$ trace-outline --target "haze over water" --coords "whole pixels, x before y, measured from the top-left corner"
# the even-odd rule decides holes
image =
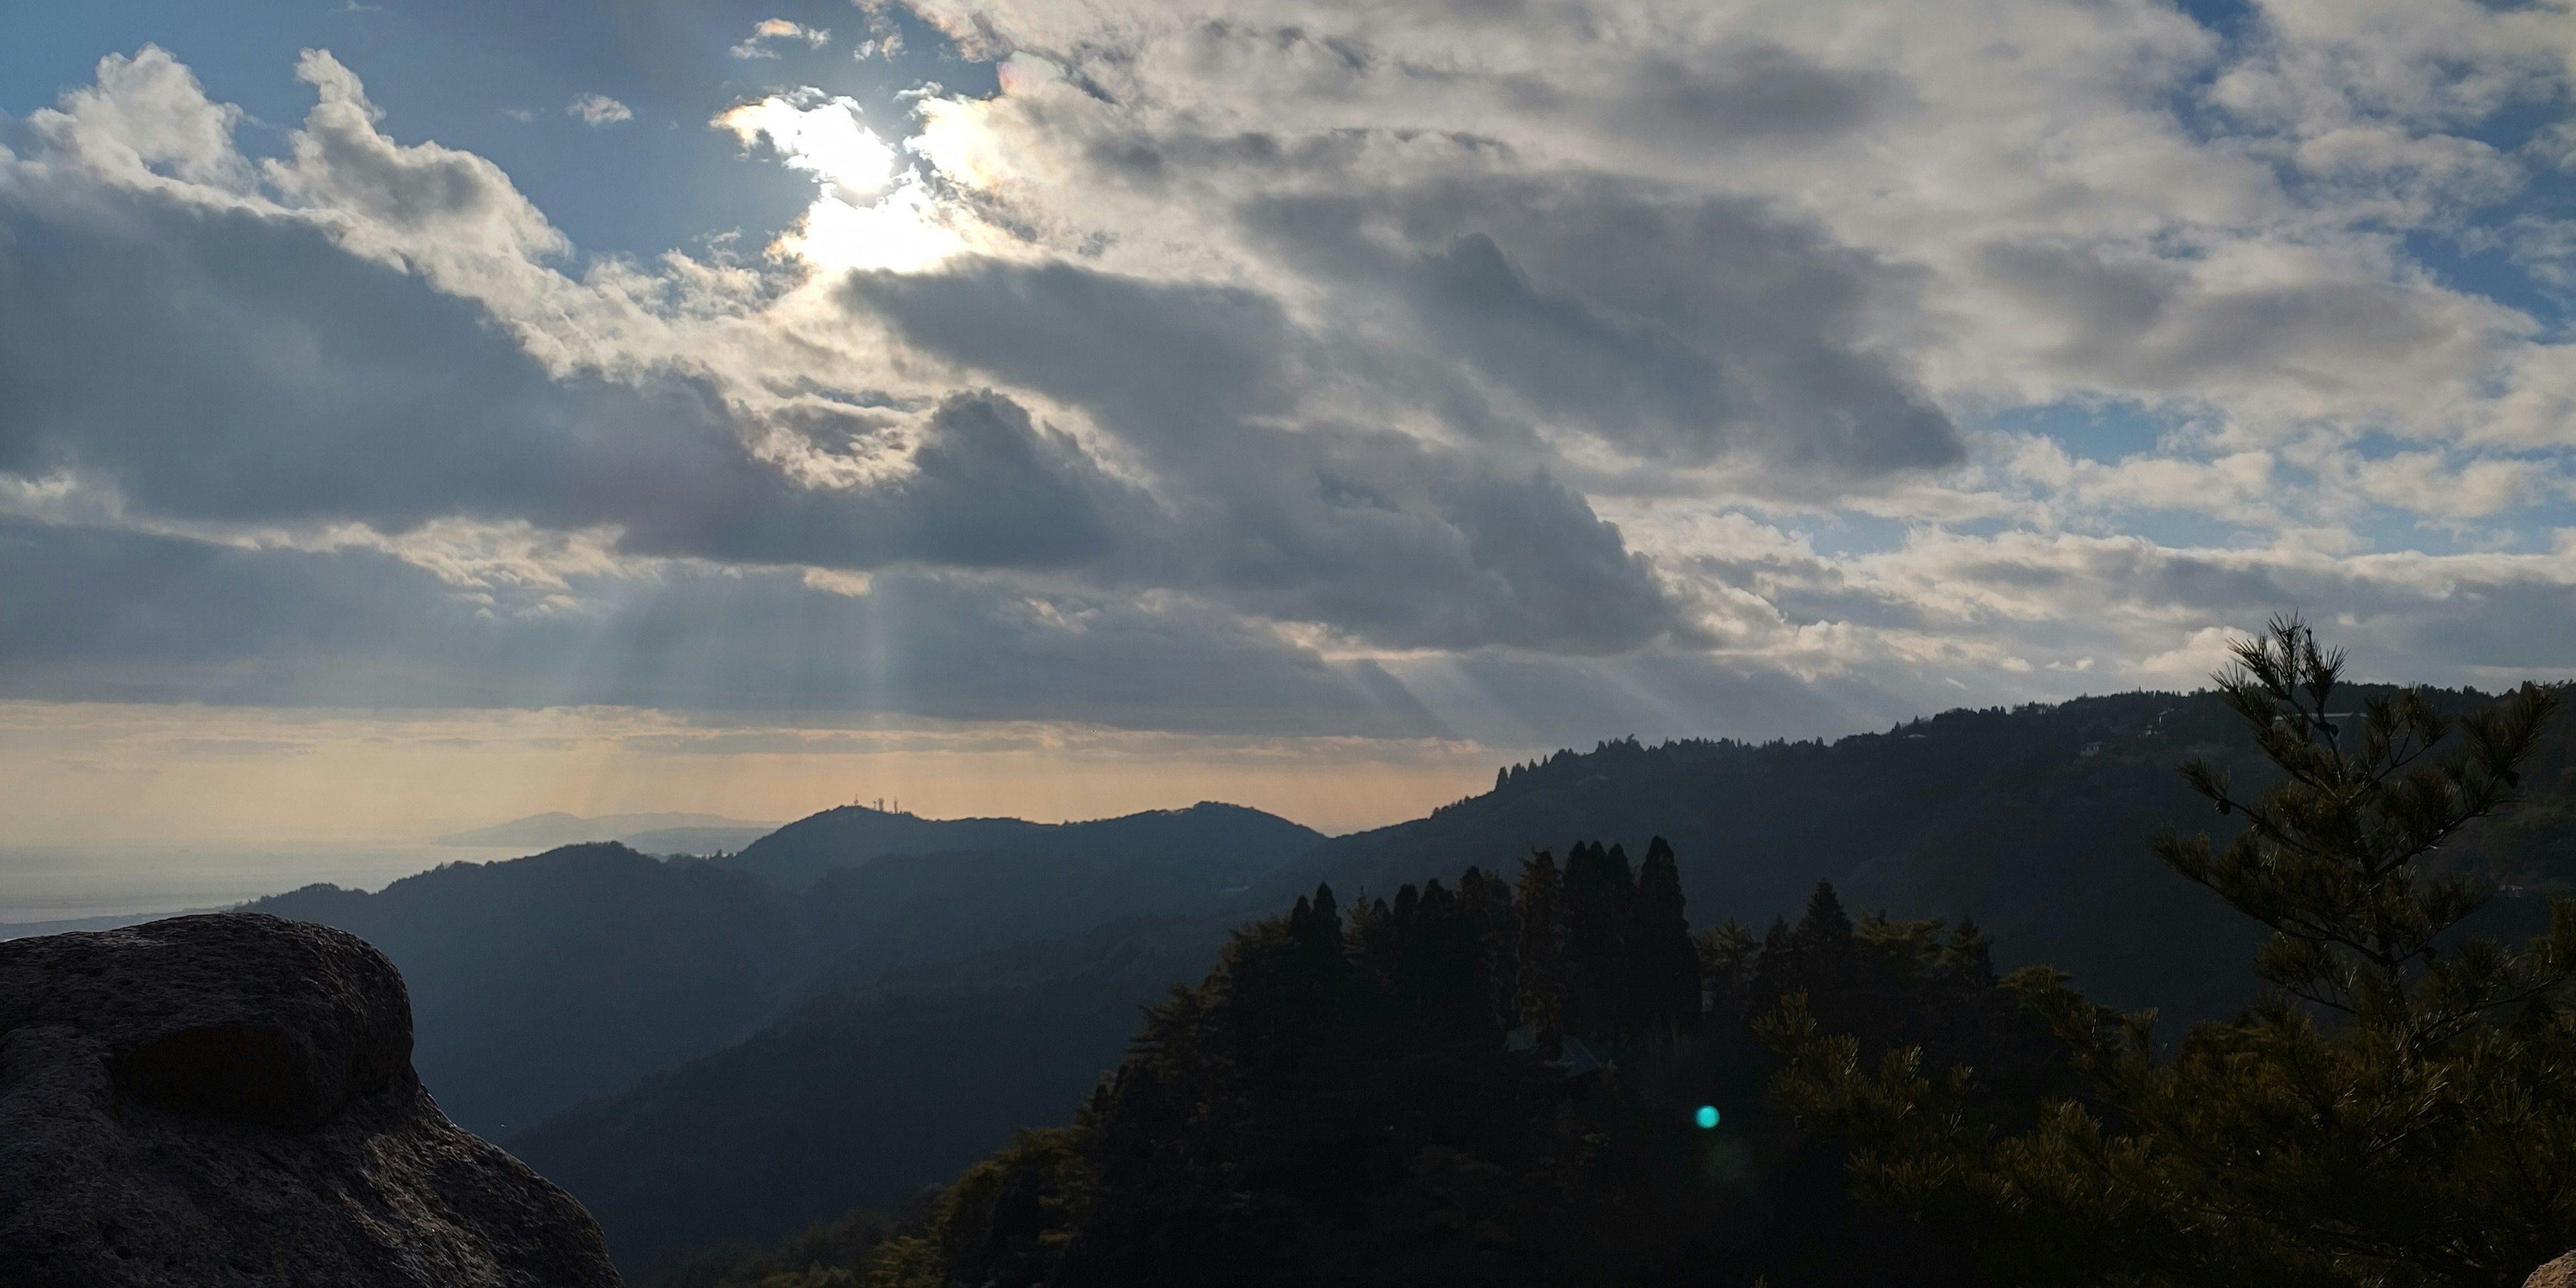
[[[308,842],[181,845],[170,843],[105,843],[89,845],[0,846],[0,925],[220,907],[318,882],[371,889],[442,863],[512,858],[520,851],[505,848]]]

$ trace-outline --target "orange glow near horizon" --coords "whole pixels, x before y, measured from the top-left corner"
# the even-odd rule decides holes
[[[879,797],[925,817],[1004,815],[1047,821],[1101,817],[1216,800],[1259,808],[1334,834],[1401,821],[1486,787],[1508,754],[1466,743],[1204,737],[1051,726],[964,726],[823,730],[754,724],[692,725],[652,712],[601,710],[387,713],[0,702],[0,802],[22,843],[144,840],[409,842],[555,809],[580,815],[687,810],[772,822]]]

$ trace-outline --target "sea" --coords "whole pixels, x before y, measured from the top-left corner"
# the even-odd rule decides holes
[[[115,843],[0,846],[0,940],[56,930],[97,929],[176,913],[226,908],[256,898],[321,882],[373,891],[394,880],[450,862],[515,858],[525,849],[414,844],[288,842],[264,844]]]

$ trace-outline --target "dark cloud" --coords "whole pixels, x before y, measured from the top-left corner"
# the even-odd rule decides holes
[[[0,287],[11,303],[0,311],[0,469],[29,475],[69,466],[111,474],[135,503],[167,516],[236,520],[347,518],[402,524],[445,514],[543,513],[554,509],[594,397],[626,404],[598,409],[602,421],[655,428],[692,410],[657,406],[630,390],[555,385],[467,303],[434,293],[400,273],[347,256],[314,231],[248,215],[197,211],[150,199],[41,213],[0,199]]]
[[[2138,256],[2115,257],[2095,248],[2033,239],[1991,244],[1980,257],[1993,281],[2056,319],[2065,330],[2054,354],[2072,372],[2130,390],[2190,396],[2210,379],[2292,378],[2318,387],[2345,383],[2328,372],[2357,359],[2396,366],[2465,338],[2456,318],[2445,316],[2440,302],[2375,282],[2322,280],[2236,287],[2197,283],[2182,264]]]
[[[1295,410],[1297,368],[1311,355],[1275,300],[1245,289],[1150,282],[1061,263],[1032,267],[970,259],[943,272],[852,274],[845,289],[851,305],[892,322],[909,341],[969,365],[1094,411],[1124,437],[1145,443],[1160,460],[1219,454],[1232,448],[1227,432],[1249,416],[1284,415]]]
[[[1814,229],[1780,220],[1753,202],[1659,193],[1612,175],[1554,179],[1477,176],[1361,195],[1265,199],[1248,207],[1245,218],[1309,272],[1359,294],[1388,292],[1420,321],[1429,349],[1416,368],[1460,360],[1554,427],[1593,434],[1632,453],[1692,463],[1729,457],[1771,463],[1791,488],[1828,491],[1879,475],[1951,465],[1965,456],[1957,430],[1888,357],[1865,346],[1872,299],[1912,291],[1909,276],[1826,242]]]
[[[389,707],[523,707],[581,703],[774,713],[864,711],[966,720],[1056,720],[1198,732],[1416,737],[1444,731],[1374,663],[1333,664],[1217,607],[1186,600],[1143,607],[1129,597],[1065,597],[1012,582],[887,573],[862,597],[814,590],[785,572],[672,569],[653,581],[577,578],[578,608],[499,610],[399,559],[373,550],[261,550],[0,519],[0,696],[15,698]]]
[[[1061,265],[1033,269],[982,260],[936,274],[855,274],[847,288],[852,303],[893,324],[907,340],[1002,381],[1078,405],[1137,450],[1168,492],[1169,526],[1103,571],[1109,576],[1213,592],[1274,618],[1321,622],[1377,642],[1405,647],[1506,645],[1581,652],[1617,651],[1690,626],[1647,566],[1579,495],[1536,469],[1509,470],[1398,434],[1325,424],[1277,425],[1298,410],[1294,390],[1335,341],[1303,333],[1274,301],[1242,289],[1171,286]]]
[[[1066,566],[1099,557],[1112,542],[1103,506],[1136,504],[1062,435],[1037,427],[1007,398],[961,396],[927,419],[913,471],[880,485],[806,488],[748,453],[737,415],[697,382],[664,376],[625,382],[584,375],[554,379],[468,302],[432,291],[417,278],[345,254],[312,229],[250,214],[201,211],[147,198],[60,213],[0,201],[0,293],[0,470],[32,477],[68,469],[112,480],[138,510],[163,517],[243,522],[357,521],[396,531],[436,518],[522,519],[544,527],[622,526],[630,549],[656,554],[864,569],[908,562],[976,568]],[[867,409],[778,413],[790,431],[836,451],[875,428]]]
[[[1661,143],[1705,148],[1740,139],[1813,145],[1860,128],[1902,96],[1899,84],[1885,73],[1832,69],[1792,50],[1765,41],[1724,44],[1692,60],[1668,55],[1645,60],[1625,83],[1626,92],[1606,100],[1608,123]]]
[[[1062,568],[1092,563],[1110,552],[1117,538],[1113,516],[1140,523],[1151,508],[1145,497],[1103,473],[1068,435],[1033,424],[1024,409],[1005,397],[986,392],[953,395],[927,420],[908,475],[851,490],[796,485],[773,471],[740,468],[717,505],[691,505],[698,497],[681,497],[673,507],[629,506],[624,548],[642,553],[695,555],[723,560],[870,569],[902,561],[965,568]],[[775,416],[820,447],[877,433],[883,420],[860,410],[808,410]]]

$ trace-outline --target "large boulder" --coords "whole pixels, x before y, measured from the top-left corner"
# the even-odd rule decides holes
[[[596,1225],[572,1198],[500,1150],[447,1121],[411,1069],[411,1009],[398,971],[363,940],[333,929],[256,914],[226,913],[0,943],[0,1288],[216,1286],[311,1288],[587,1288],[619,1284]]]
[[[2571,1251],[2537,1268],[2526,1280],[2524,1288],[2576,1288],[2576,1251]]]

